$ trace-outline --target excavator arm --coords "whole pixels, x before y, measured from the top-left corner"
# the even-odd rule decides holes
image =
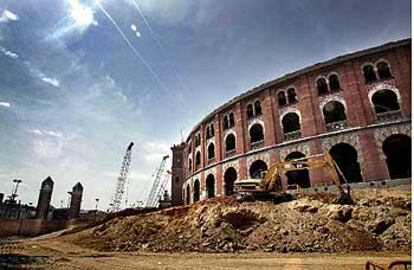
[[[337,202],[343,204],[353,204],[350,194],[345,192],[341,185],[340,179],[338,173],[345,179],[339,167],[329,153],[325,153],[323,154],[315,155],[287,161],[282,161],[272,165],[268,170],[262,179],[239,180],[235,182],[236,191],[240,193],[260,194],[264,195],[282,191],[280,180],[280,175],[291,171],[295,171],[321,168],[325,168],[337,187],[339,195]]]

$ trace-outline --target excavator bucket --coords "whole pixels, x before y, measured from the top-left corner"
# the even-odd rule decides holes
[[[337,199],[333,202],[334,204],[349,205],[353,205],[354,203],[353,199],[352,199],[351,195],[345,192],[340,192],[340,193]]]

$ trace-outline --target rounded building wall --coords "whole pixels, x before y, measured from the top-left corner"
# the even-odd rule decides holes
[[[407,168],[396,168],[391,156],[391,151],[383,151],[391,148],[383,143],[407,144],[411,142],[411,40],[404,40],[344,56],[290,74],[245,93],[214,111],[196,126],[187,138],[183,152],[183,168],[184,180],[179,193],[185,203],[189,203],[209,197],[229,194],[234,178],[241,179],[253,177],[259,168],[258,162],[268,167],[279,160],[286,160],[293,156],[313,155],[328,152],[334,157],[349,182],[385,179],[397,176],[409,176],[412,172]],[[311,169],[306,175],[289,174],[282,177],[285,185],[293,183],[305,186],[315,186],[331,184],[329,177],[323,172]],[[405,138],[386,139],[398,133]],[[304,178],[308,179],[306,184],[300,181]]]

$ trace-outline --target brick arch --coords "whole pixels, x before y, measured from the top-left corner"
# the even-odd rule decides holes
[[[354,133],[343,133],[336,136],[332,136],[324,139],[322,141],[322,149],[324,152],[329,153],[330,149],[337,144],[342,143],[346,143],[354,147],[357,152],[358,156],[357,160],[362,168],[363,168],[364,164],[364,160],[362,150],[362,148],[359,141],[359,137]]]
[[[323,116],[323,109],[326,104],[332,101],[336,101],[342,103],[345,109],[345,112],[347,112],[347,108],[344,96],[343,95],[342,91],[338,92],[336,92],[328,94],[324,96],[319,97],[319,106]]]
[[[374,133],[374,136],[381,160],[386,160],[386,156],[383,152],[382,147],[385,140],[389,137],[396,134],[400,134],[409,136],[411,139],[411,125],[409,124],[402,124],[404,125],[399,125],[389,126],[381,128],[376,129]]]
[[[388,60],[384,58],[382,58],[378,59],[377,61],[375,61],[374,65],[374,69],[377,74],[378,77],[378,73],[377,64],[381,62],[384,62],[388,64],[388,67],[392,75],[393,74],[392,70],[393,72],[392,67],[390,61],[388,61]]]
[[[367,66],[371,65],[376,73],[376,64],[372,62],[364,62],[361,66],[360,68],[362,73],[363,74],[364,74],[363,71],[363,69]]]
[[[270,158],[269,153],[265,152],[266,153],[260,153],[248,156],[247,158],[246,156],[246,168],[249,169],[252,163],[257,160],[261,160],[265,162],[268,166],[269,167],[270,162]]]
[[[235,130],[236,129],[229,129],[224,132],[223,137],[224,141],[226,140],[227,136],[231,134],[235,136],[235,137],[237,141],[237,134]]]
[[[317,85],[317,81],[320,79],[324,79],[327,84],[328,84],[329,81],[328,80],[326,77],[327,76],[322,75],[318,75],[315,79],[314,81],[315,85]]]
[[[281,113],[279,118],[280,126],[283,127],[283,125],[282,121],[285,115],[287,115],[289,113],[296,113],[298,115],[299,119],[299,124],[302,125],[302,117],[299,109],[296,108],[298,107],[290,107],[288,108]]]
[[[372,110],[375,116],[375,107],[372,101],[372,98],[375,93],[381,90],[389,90],[393,92],[397,97],[397,101],[400,107],[400,110],[402,110],[402,102],[400,92],[398,88],[396,86],[392,79],[384,81],[382,81],[379,83],[373,83],[369,88],[368,97],[371,107]]]
[[[265,132],[265,125],[263,120],[259,118],[253,118],[253,120],[252,118],[250,122],[249,120],[248,129],[248,131],[250,135],[250,130],[253,125],[258,123],[259,125],[260,123],[263,129],[264,134]]]
[[[308,143],[301,143],[299,144],[295,144],[283,147],[278,150],[280,160],[285,160],[286,156],[291,153],[294,152],[300,152],[304,154],[306,155],[304,156],[309,156],[310,154],[310,147]]]
[[[239,164],[238,160],[231,160],[233,161],[229,161],[222,164],[222,172],[225,172],[228,168],[233,167],[235,170],[236,168],[236,170],[239,175]]]

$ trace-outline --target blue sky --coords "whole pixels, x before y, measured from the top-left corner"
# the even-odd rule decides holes
[[[129,203],[146,198],[150,184],[149,180],[162,156],[170,153],[169,146],[181,141],[181,129],[185,137],[193,126],[212,110],[236,95],[284,74],[336,56],[411,36],[411,6],[409,0],[295,0],[225,0],[206,0],[200,1],[177,0],[0,0],[0,192],[11,193],[13,178],[24,179],[19,194],[24,203],[36,202],[41,181],[49,175],[56,181],[52,202],[59,207],[62,199],[66,204],[68,190],[79,180],[84,186],[83,208],[94,208],[96,198],[101,198],[100,209],[106,209],[114,189],[123,154],[130,140],[136,142],[131,167],[129,190]]]

